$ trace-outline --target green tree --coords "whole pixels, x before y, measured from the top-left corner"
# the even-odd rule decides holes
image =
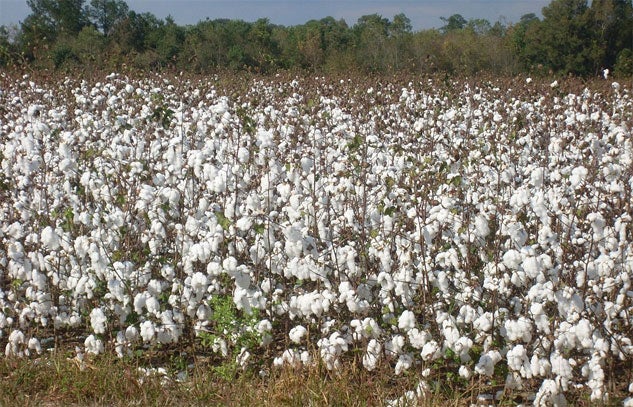
[[[542,9],[543,21],[538,24],[531,25],[525,36],[526,44],[525,55],[534,62],[538,61],[555,71],[562,72],[568,72],[576,74],[586,74],[594,70],[595,62],[591,49],[592,40],[593,36],[587,0],[555,0]]]
[[[440,31],[445,33],[447,32],[464,29],[468,21],[460,14],[454,14],[447,18],[441,16],[440,19],[446,24],[440,28]]]
[[[596,69],[614,67],[619,54],[625,49],[629,49],[633,47],[633,6],[630,0],[593,0],[589,11],[591,20],[593,37],[592,50],[594,59],[598,61],[600,66],[596,66]]]
[[[360,68],[367,71],[382,72],[386,71],[389,67],[392,61],[387,41],[389,34],[390,21],[377,14],[361,16],[354,27],[357,63]]]
[[[79,33],[83,27],[88,24],[88,19],[84,11],[84,0],[27,0],[28,5],[32,11],[30,17],[48,31],[56,35],[62,34],[75,35]]]
[[[91,20],[104,35],[108,36],[117,22],[125,18],[129,12],[129,8],[126,2],[122,0],[92,0],[87,8],[87,14]]]

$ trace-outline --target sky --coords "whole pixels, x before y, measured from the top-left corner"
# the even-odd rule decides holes
[[[274,24],[289,25],[302,24],[312,19],[319,19],[329,16],[339,19],[343,18],[351,26],[363,15],[376,13],[390,19],[396,14],[403,13],[411,20],[414,30],[438,28],[444,25],[440,18],[460,14],[467,19],[476,18],[484,18],[493,23],[499,20],[505,23],[517,22],[523,14],[534,13],[539,16],[543,7],[549,4],[550,0],[412,0],[405,1],[397,0],[388,1],[382,0],[126,0],[130,9],[140,13],[150,12],[162,19],[171,15],[178,25],[196,24],[199,20],[222,18],[237,19],[252,21],[266,17]],[[25,0],[0,0],[0,25],[19,24],[31,12]]]

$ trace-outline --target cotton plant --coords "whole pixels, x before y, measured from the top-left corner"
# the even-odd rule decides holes
[[[633,351],[632,339],[622,327],[631,308],[630,169],[633,159],[630,89],[620,83],[603,94],[590,88],[568,91],[564,82],[541,86],[532,80],[516,82],[511,89],[495,83],[466,84],[458,81],[366,84],[332,83],[325,79],[255,80],[236,95],[217,86],[218,78],[177,81],[164,77],[130,78],[114,73],[97,82],[68,79],[59,84],[39,84],[28,78],[4,84],[0,102],[7,106],[0,149],[0,240],[0,280],[7,281],[0,290],[0,339],[11,356],[41,351],[42,339],[34,333],[54,327],[83,333],[85,353],[115,352],[121,357],[140,347],[176,344],[191,332],[202,342],[214,325],[213,299],[226,298],[239,316],[255,315],[256,344],[236,345],[231,337],[214,337],[206,345],[244,367],[260,356],[259,348],[283,336],[288,348],[275,353],[273,365],[307,363],[313,355],[333,370],[358,351],[360,363],[370,371],[385,363],[399,373],[422,365],[431,372],[444,364],[465,380],[494,375],[499,364],[508,366],[507,389],[517,389],[538,378],[537,403],[563,403],[571,386],[585,384],[596,402],[607,398],[605,370],[613,360],[627,361]]]

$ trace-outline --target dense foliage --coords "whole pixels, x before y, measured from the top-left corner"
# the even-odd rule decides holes
[[[630,0],[595,0],[589,5],[587,0],[555,0],[542,10],[543,20],[529,13],[515,24],[492,23],[482,19],[467,20],[458,14],[442,19],[444,26],[440,29],[413,31],[410,21],[403,13],[390,19],[375,14],[362,16],[354,25],[329,17],[289,27],[272,24],[267,18],[252,22],[218,19],[201,21],[195,25],[179,26],[170,18],[162,20],[149,13],[135,13],[121,0],[28,0],[32,12],[20,26],[0,29],[0,64],[28,64],[33,66],[63,68],[82,67],[118,69],[125,67],[148,69],[170,68],[199,72],[211,72],[226,69],[268,72],[284,69],[306,69],[327,72],[392,72],[396,71],[466,73],[485,71],[496,73],[511,74],[522,71],[571,73],[581,75],[601,75],[605,68],[619,75],[631,75],[633,71],[633,8]]]

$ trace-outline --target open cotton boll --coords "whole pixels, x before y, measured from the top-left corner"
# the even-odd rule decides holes
[[[155,327],[153,322],[151,321],[143,321],[140,325],[140,334],[144,342],[150,342],[153,340],[156,333]]]
[[[532,338],[532,324],[526,317],[521,317],[517,320],[506,320],[504,323],[504,329],[501,333],[510,341],[514,342],[515,341],[521,340],[526,343],[530,343]],[[505,333],[503,332],[505,329]]]
[[[408,332],[408,331],[416,326],[416,319],[415,315],[412,311],[406,310],[405,309],[398,319],[398,328],[404,331],[404,332]]]
[[[106,328],[107,318],[101,308],[94,308],[90,314],[90,319],[92,328],[95,333],[100,334],[105,333]]]
[[[299,344],[307,332],[306,328],[300,325],[298,325],[290,330],[289,335],[290,340],[295,343]]]
[[[401,354],[398,358],[398,360],[395,367],[395,375],[399,375],[411,368],[411,367],[413,363],[413,357],[409,354]]]
[[[431,361],[437,359],[441,354],[441,349],[439,345],[436,341],[432,340],[423,345],[420,355],[424,361]]]
[[[85,339],[84,343],[85,351],[88,353],[97,355],[100,354],[104,352],[104,346],[102,341],[94,336],[95,335],[90,335]]]
[[[567,407],[568,403],[561,389],[556,380],[552,379],[545,379],[542,383],[537,393],[533,402],[533,405],[539,407],[553,406],[556,407]]]
[[[60,239],[56,231],[50,226],[48,226],[42,230],[41,235],[41,241],[45,248],[52,250],[57,250],[60,246]]]
[[[578,166],[573,169],[569,178],[570,183],[572,188],[576,189],[580,187],[585,180],[588,174],[588,169],[583,166]]]
[[[382,349],[381,344],[375,339],[371,339],[368,344],[366,352],[363,357],[362,361],[364,367],[369,371],[373,371],[376,367],[378,362],[379,362]]]
[[[493,375],[495,366],[502,358],[501,354],[497,350],[493,350],[487,352],[481,356],[478,362],[475,367],[475,372],[479,374],[491,377]]]

